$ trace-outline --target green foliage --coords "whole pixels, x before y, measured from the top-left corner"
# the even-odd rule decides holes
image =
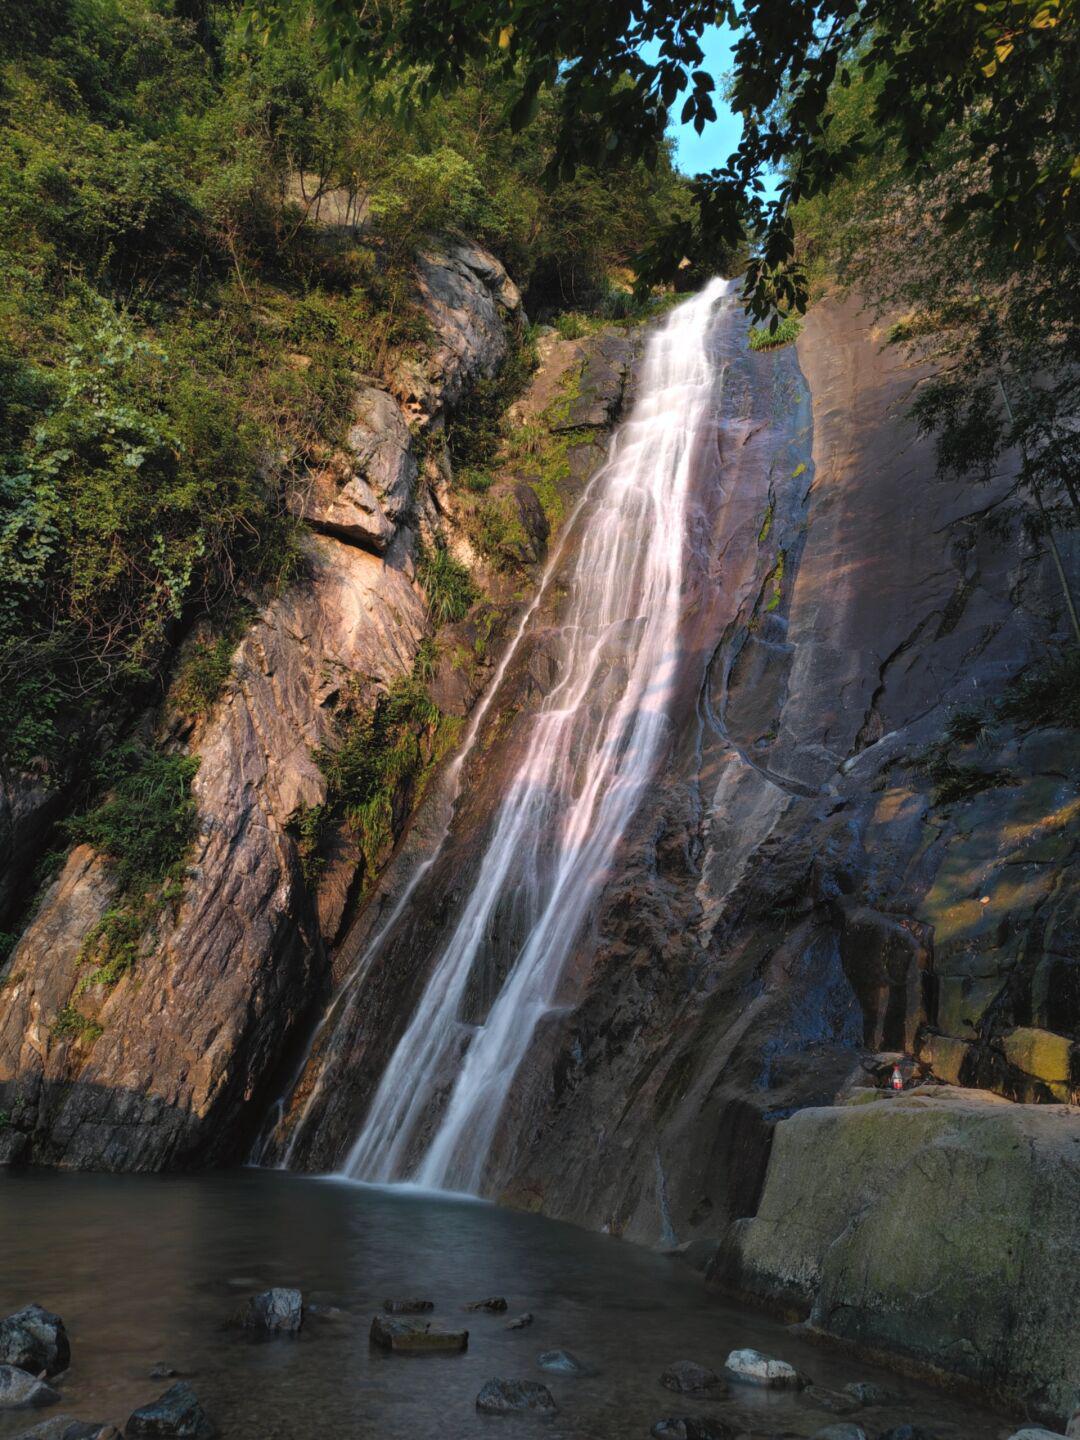
[[[779,608],[782,599],[786,557],[785,550],[780,550],[767,582],[768,596],[765,606],[766,612],[771,612]]]
[[[251,610],[242,606],[234,606],[219,624],[218,630],[195,635],[174,676],[171,698],[181,712],[194,716],[205,716],[231,676],[233,655],[251,616]]]
[[[102,1026],[84,1015],[72,1004],[68,1004],[59,1011],[51,1028],[52,1036],[59,1038],[70,1038],[92,1044],[103,1032]]]
[[[72,842],[89,844],[108,859],[119,898],[87,935],[79,959],[94,966],[80,982],[79,993],[93,983],[111,985],[134,967],[144,935],[163,910],[180,898],[186,857],[195,832],[196,808],[190,785],[200,765],[197,757],[156,752],[134,742],[113,749],[99,768],[98,778],[107,788],[104,798],[92,809],[66,822],[65,829]]]
[[[795,252],[793,207],[831,189],[866,157],[890,153],[907,176],[923,176],[929,155],[950,145],[973,176],[971,188],[950,205],[949,218],[1000,238],[1016,254],[1072,264],[1077,214],[1075,143],[1080,106],[1075,80],[1080,34],[1076,8],[1065,0],[885,0],[853,7],[848,0],[796,0],[780,7],[762,4],[688,7],[676,0],[656,0],[634,7],[551,6],[548,0],[522,0],[510,10],[481,0],[438,7],[416,0],[378,8],[335,0],[253,0],[255,23],[278,36],[309,15],[337,73],[355,78],[369,109],[407,113],[461,87],[480,65],[504,91],[514,127],[530,125],[551,95],[559,104],[549,174],[564,179],[593,164],[657,163],[672,108],[700,132],[716,119],[715,78],[706,67],[705,34],[721,19],[735,30],[736,43],[727,99],[744,121],[740,147],[725,163],[694,179],[688,206],[646,248],[648,272],[671,275],[686,257],[716,267],[751,233],[756,243],[747,274],[747,297],[759,320],[775,308],[805,309],[809,279]],[[870,128],[832,139],[831,93],[865,76],[874,84]],[[762,178],[779,167],[784,178],[771,198]]]
[[[430,614],[434,624],[455,623],[464,617],[476,596],[476,591],[466,567],[454,559],[445,545],[438,544],[432,549],[421,547],[417,559],[417,577],[424,590]]]
[[[507,125],[508,80],[482,68],[408,118],[359,112],[355,87],[326,85],[330,52],[305,14],[268,45],[255,40],[232,6],[161,6],[154,0],[10,0],[0,20],[0,765],[61,778],[75,766],[97,715],[142,701],[167,671],[178,637],[261,588],[272,591],[301,572],[296,526],[285,502],[291,483],[343,443],[358,372],[388,379],[402,359],[419,359],[430,339],[417,299],[412,259],[433,231],[474,236],[493,245],[540,305],[602,302],[611,265],[623,263],[641,235],[662,222],[681,188],[668,162],[653,173],[637,163],[545,184],[559,106],[548,96],[525,132]],[[502,372],[466,401],[451,441],[459,470],[481,476],[507,399],[528,371],[528,349],[517,346]],[[197,640],[177,684],[183,706],[204,710],[226,672],[225,640]]]
[[[12,932],[0,931],[0,965],[4,964],[12,952],[17,942],[18,936]]]
[[[802,331],[802,323],[796,316],[788,315],[781,317],[774,315],[767,326],[750,327],[748,338],[749,348],[754,351],[764,351],[778,348],[794,342]]]
[[[312,752],[326,779],[327,795],[323,805],[300,808],[290,821],[290,830],[297,842],[306,879],[316,880],[325,863],[323,857],[330,836],[343,824],[355,835],[369,881],[387,859],[400,819],[416,801],[433,767],[457,737],[459,722],[442,714],[429,695],[419,671],[424,664],[423,658],[411,675],[397,678],[379,695],[373,707],[363,704],[355,688],[348,691],[336,710],[334,741]]]

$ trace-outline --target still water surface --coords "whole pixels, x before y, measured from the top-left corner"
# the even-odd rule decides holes
[[[651,1424],[663,1416],[712,1413],[743,1424],[754,1437],[807,1436],[838,1419],[799,1397],[738,1390],[731,1401],[710,1404],[665,1392],[656,1377],[672,1360],[689,1359],[720,1369],[730,1349],[750,1345],[789,1360],[834,1390],[855,1379],[876,1379],[900,1395],[901,1404],[856,1416],[872,1437],[902,1420],[925,1425],[944,1440],[995,1440],[1015,1428],[989,1412],[808,1343],[768,1318],[721,1302],[681,1263],[613,1239],[479,1203],[272,1172],[247,1171],[203,1176],[133,1177],[0,1172],[0,1315],[34,1300],[66,1318],[74,1361],[62,1384],[64,1413],[119,1423],[169,1384],[147,1378],[151,1365],[164,1360],[189,1377],[224,1440],[491,1440],[494,1435],[519,1440],[646,1440]],[[464,1355],[403,1357],[368,1348],[369,1321],[387,1296],[432,1298],[434,1324],[471,1330]],[[225,1324],[247,1294],[273,1285],[298,1286],[314,1309],[298,1339],[255,1340]],[[478,1416],[473,1405],[483,1382],[494,1376],[543,1380],[559,1402],[559,1415],[547,1422]],[[574,1352],[599,1372],[583,1380],[544,1374],[535,1363],[540,1352],[557,1346]],[[465,1303],[491,1295],[507,1297],[508,1315],[462,1314]],[[19,1434],[43,1414],[0,1417],[0,1440]],[[536,1316],[530,1328],[508,1332],[505,1322],[525,1310]]]

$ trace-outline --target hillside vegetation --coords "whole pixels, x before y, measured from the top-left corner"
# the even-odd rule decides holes
[[[135,703],[154,699],[179,635],[201,619],[227,638],[242,603],[296,578],[301,564],[285,488],[340,440],[358,375],[381,381],[426,343],[425,327],[412,298],[412,256],[428,233],[465,233],[488,244],[512,270],[533,316],[607,305],[607,277],[685,197],[667,157],[654,170],[630,161],[602,175],[587,168],[551,188],[542,179],[561,100],[556,86],[526,128],[511,133],[499,82],[478,64],[454,94],[403,120],[362,115],[348,84],[336,83],[303,18],[269,44],[249,36],[237,7],[158,0],[12,0],[0,20],[0,761],[8,771],[62,776],[90,733],[121,726]],[[203,641],[195,689],[213,684],[215,640]]]

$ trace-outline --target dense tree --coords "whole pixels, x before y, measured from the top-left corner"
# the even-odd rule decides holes
[[[1020,256],[1073,259],[1078,214],[1077,155],[1080,144],[1080,32],[1074,0],[733,0],[707,4],[637,0],[589,6],[570,0],[363,0],[255,0],[256,23],[279,33],[298,9],[313,10],[323,45],[340,73],[356,78],[371,99],[390,88],[399,111],[418,106],[461,84],[475,62],[497,65],[513,93],[509,114],[517,126],[534,116],[544,90],[558,84],[563,104],[551,169],[559,175],[626,156],[654,162],[672,113],[701,130],[715,118],[715,80],[705,67],[702,38],[708,26],[725,21],[737,33],[729,101],[745,121],[738,150],[694,181],[693,217],[677,217],[649,252],[650,273],[669,271],[685,256],[716,256],[729,250],[747,226],[758,240],[748,273],[748,299],[758,316],[779,305],[805,307],[807,279],[795,253],[792,207],[836,183],[870,150],[894,155],[907,175],[919,177],[937,148],[949,141],[978,173],[949,219],[970,215]],[[829,137],[831,93],[858,74],[875,81],[872,127],[837,146]],[[775,198],[763,198],[762,177],[779,169],[783,178]]]

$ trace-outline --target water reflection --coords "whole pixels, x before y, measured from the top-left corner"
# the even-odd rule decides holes
[[[73,1366],[63,1385],[64,1413],[118,1422],[165,1387],[146,1376],[159,1359],[188,1374],[226,1440],[305,1440],[331,1436],[408,1440],[470,1440],[507,1424],[515,1436],[541,1432],[551,1440],[643,1440],[661,1415],[714,1412],[752,1424],[751,1434],[808,1436],[835,1417],[794,1396],[746,1393],[722,1407],[677,1397],[659,1387],[657,1376],[671,1360],[692,1359],[719,1369],[729,1349],[748,1344],[784,1356],[835,1390],[852,1379],[878,1379],[906,1398],[898,1408],[864,1413],[871,1434],[903,1419],[931,1426],[945,1440],[983,1440],[1010,1429],[968,1405],[813,1347],[766,1318],[722,1304],[680,1263],[608,1238],[467,1199],[248,1170],[219,1176],[125,1177],[33,1173],[0,1177],[0,1314],[32,1300],[62,1313],[72,1334]],[[467,1354],[411,1359],[368,1349],[367,1326],[384,1297],[421,1294],[436,1301],[433,1322],[471,1329]],[[299,1340],[260,1341],[224,1326],[247,1293],[272,1285],[297,1285],[312,1308]],[[475,1396],[494,1375],[544,1380],[561,1408],[553,1422],[501,1422],[476,1415]],[[598,1374],[580,1379],[546,1375],[535,1364],[540,1352],[568,1348],[596,1367]],[[506,1316],[461,1313],[467,1301],[505,1294],[510,1308]],[[39,1417],[0,1416],[0,1440],[9,1440]],[[531,1328],[508,1332],[506,1320],[528,1309],[537,1317]]]

